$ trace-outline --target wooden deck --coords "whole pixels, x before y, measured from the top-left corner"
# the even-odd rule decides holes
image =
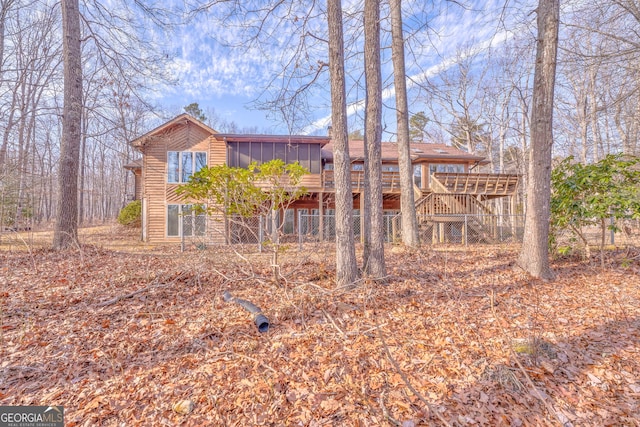
[[[519,175],[509,174],[462,173],[461,173],[438,172],[431,175],[431,188],[421,189],[425,192],[482,195],[489,197],[500,197],[512,195],[516,193],[519,179]],[[400,172],[382,171],[382,187],[384,193],[400,193]],[[351,171],[352,192],[363,192],[365,180],[363,171]],[[331,192],[335,190],[334,170],[324,170],[322,176],[322,184],[324,191]]]
[[[437,172],[431,175],[431,187],[435,192],[448,193],[478,195],[484,195],[490,197],[498,197],[512,195],[516,193],[519,179],[519,175],[509,174],[464,173],[457,173]]]

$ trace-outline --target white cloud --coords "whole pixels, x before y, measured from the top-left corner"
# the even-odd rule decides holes
[[[431,52],[431,65],[424,69],[422,64],[407,64],[408,79],[407,84],[408,89],[422,83],[454,66],[458,61],[483,52],[501,45],[513,36],[517,28],[511,30],[499,29],[498,20],[502,13],[503,1],[494,0],[487,3],[482,11],[465,10],[460,13],[455,13],[451,11],[437,15],[430,27],[423,31],[442,35],[435,39],[435,46],[426,46],[422,53]],[[331,121],[331,115],[325,115],[312,123],[302,131],[307,135],[327,127]],[[364,110],[365,105],[364,100],[359,100],[348,105],[347,112],[348,116],[360,113]],[[395,89],[392,87],[383,91],[382,97],[384,101],[395,97]],[[472,43],[461,53],[456,52],[462,45]],[[427,38],[426,34],[422,34],[422,41]]]
[[[273,32],[269,43],[247,47],[242,44],[245,33],[240,22],[231,18],[222,25],[220,20],[202,14],[167,43],[166,50],[174,55],[169,67],[170,74],[179,80],[179,86],[161,88],[156,96],[166,98],[186,95],[195,100],[218,99],[220,104],[239,105],[233,98],[255,99],[274,77],[282,73],[280,59],[293,51],[290,40],[300,24],[286,20],[269,23],[266,30]],[[416,28],[428,20],[428,25],[418,31],[414,36],[420,43],[413,43],[407,54],[407,72],[412,78],[408,81],[409,87],[452,67],[457,49],[466,44],[468,53],[476,53],[505,42],[511,35],[500,26],[499,17],[514,21],[523,19],[533,9],[532,0],[509,0],[510,9],[503,13],[505,0],[488,0],[484,2],[470,2],[475,9],[464,10],[450,2],[445,2],[441,11],[425,10],[427,4],[422,0],[408,0],[405,4],[406,9],[414,11],[416,16],[406,16],[405,24]],[[350,92],[354,102],[349,105],[349,115],[357,114],[363,110],[363,102],[355,98],[363,95],[362,89]],[[309,133],[325,128],[330,123],[330,116],[326,115],[315,121],[304,130]],[[352,13],[362,10],[362,0],[343,1],[343,10]],[[326,29],[325,19],[321,16],[310,24],[311,30],[321,35]],[[307,12],[303,3],[292,5],[292,16],[304,16]],[[355,31],[361,36],[361,26],[355,21],[345,31]],[[386,101],[395,96],[392,88],[384,92],[383,96]],[[361,63],[350,64],[354,73],[359,75]],[[327,110],[326,103],[322,101],[317,103],[319,113]],[[326,52],[313,52],[321,59],[326,60]],[[389,73],[390,67],[386,66],[385,73]],[[327,97],[329,88],[325,93],[320,96]],[[211,10],[219,15],[224,12]]]

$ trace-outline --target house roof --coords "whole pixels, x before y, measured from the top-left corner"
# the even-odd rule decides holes
[[[141,169],[143,165],[143,161],[142,158],[131,161],[130,163],[129,163],[123,166],[126,169],[132,170],[137,169]]]
[[[485,160],[484,156],[478,156],[444,144],[432,143],[411,143],[411,157],[412,161],[420,161],[437,160],[441,162],[445,160],[471,162],[479,162],[484,164]],[[382,142],[381,149],[381,153],[382,161],[397,161],[398,157],[398,147],[396,142]],[[349,140],[349,152],[351,161],[364,161],[364,140]],[[333,161],[333,143],[329,143],[322,148],[322,157],[329,161]]]
[[[153,139],[153,137],[177,125],[184,124],[190,122],[200,127],[211,134],[215,134],[218,132],[187,113],[183,113],[155,128],[141,136],[138,137],[130,142],[131,145],[137,148],[142,148]]]
[[[155,137],[175,126],[187,123],[192,123],[209,133],[215,140],[230,142],[268,142],[304,144],[320,144],[322,148],[322,158],[330,162],[333,162],[333,143],[330,137],[326,136],[281,135],[243,134],[220,133],[188,114],[184,113],[178,116],[131,141],[130,144],[139,149],[155,139]],[[427,161],[434,160],[439,162],[448,161],[471,163],[478,162],[482,164],[488,163],[483,156],[478,156],[444,144],[430,143],[411,143],[411,155],[412,161]],[[350,140],[349,145],[349,150],[351,161],[364,161],[364,140]],[[382,161],[396,162],[398,158],[396,142],[382,142]],[[124,167],[128,169],[136,169],[143,166],[135,161]]]
[[[304,144],[318,144],[324,145],[329,143],[330,138],[326,136],[314,136],[292,135],[272,135],[250,134],[227,134],[217,133],[212,136],[218,140],[230,142],[272,142]]]

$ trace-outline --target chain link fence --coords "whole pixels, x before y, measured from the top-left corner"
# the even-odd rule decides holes
[[[195,221],[186,216],[182,218],[182,230],[181,247],[183,251],[192,248],[201,249],[223,243],[237,245],[244,245],[249,248],[263,249],[263,244],[277,240],[280,243],[298,242],[293,220],[293,211],[286,211],[283,218],[280,212],[276,212],[272,215],[247,217],[236,215],[230,216],[225,219],[216,221],[208,218],[206,223],[204,215],[195,217]]]
[[[458,245],[517,243],[522,241],[524,226],[524,216],[520,215],[436,215],[425,217],[418,217],[422,244],[460,244]],[[324,215],[321,219],[319,214],[298,213],[298,240],[300,245],[313,242],[331,241],[335,240],[335,214]],[[394,212],[384,213],[383,222],[385,241],[391,243],[401,241],[402,219],[401,214]],[[359,240],[361,236],[361,217],[357,212],[353,217],[353,224],[355,239]]]
[[[299,243],[312,242],[334,241],[336,233],[336,223],[334,214],[326,214],[321,217],[319,214],[307,214],[303,212],[298,212],[297,233]],[[383,224],[386,242],[394,242],[399,238],[400,226],[401,226],[399,213],[389,212],[383,214]],[[354,235],[357,241],[362,236],[361,218],[359,213],[353,214],[353,222]]]
[[[281,243],[298,243],[301,250],[305,244],[334,242],[336,234],[335,214],[332,210],[322,216],[316,211],[298,210],[296,218],[293,211],[288,211],[281,215],[261,217],[248,217],[235,216],[227,219],[227,224],[219,224],[217,244],[224,233],[223,229],[227,230],[224,239],[227,243],[255,247],[260,251],[263,244],[277,239]],[[443,245],[516,244],[522,242],[524,231],[524,215],[490,215],[435,215],[418,217],[420,238],[423,245]],[[605,233],[605,244],[621,247],[640,247],[640,220],[626,220],[617,222],[615,229],[608,229]],[[196,217],[193,223],[184,223],[183,227],[190,235],[182,239],[183,247],[203,248],[214,244],[210,233],[203,233],[207,226]],[[384,237],[387,243],[401,242],[402,216],[397,212],[385,212],[383,216]],[[583,232],[591,246],[598,246],[603,238],[600,227],[594,227]],[[568,229],[558,233],[558,245],[578,245],[576,237]],[[354,236],[356,241],[362,240],[362,223],[359,211],[355,210],[353,217]]]
[[[524,215],[487,215],[437,215],[417,218],[420,225],[421,241],[425,244],[459,244],[463,245],[478,244],[498,244],[521,243],[524,232]]]
[[[603,244],[624,248],[633,247],[640,247],[640,220],[636,219],[627,219],[615,221],[611,219],[604,224],[604,229],[600,226],[592,226],[584,227],[578,230],[582,236],[577,235],[576,231],[568,228],[560,230],[552,230],[556,249],[564,247],[569,248],[584,246],[583,237],[590,247],[598,247]]]

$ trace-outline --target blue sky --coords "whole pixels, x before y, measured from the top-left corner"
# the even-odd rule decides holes
[[[288,42],[286,32],[296,30],[283,22],[273,24],[275,32],[272,42],[248,48],[228,46],[242,44],[242,33],[232,23],[224,27],[211,18],[219,11],[209,10],[210,15],[201,14],[189,25],[181,29],[167,41],[167,47],[174,56],[170,64],[171,74],[180,81],[178,86],[167,88],[156,94],[156,101],[172,111],[178,111],[187,104],[197,101],[205,112],[212,109],[224,120],[233,121],[241,127],[257,127],[261,132],[276,133],[287,133],[287,127],[268,117],[266,112],[251,109],[251,103],[261,95],[273,77],[281,71],[279,59]],[[418,43],[414,43],[411,50],[416,55],[407,55],[407,73],[410,77],[409,85],[434,76],[451,65],[458,49],[463,45],[471,52],[487,52],[489,47],[495,48],[531,23],[535,2],[524,0],[505,4],[505,0],[491,0],[480,2],[469,2],[469,7],[465,9],[449,4],[437,11],[418,11],[417,7],[425,2],[416,0],[414,4],[404,1],[406,8],[417,12],[412,16],[405,16],[405,27],[416,28],[428,19],[430,28],[417,30]],[[329,93],[327,89],[314,94],[313,107],[305,117],[304,133],[323,132],[329,122]],[[355,118],[361,111],[362,90],[351,90],[349,111]],[[362,6],[360,1],[343,2],[343,8],[348,11],[360,10]],[[393,106],[394,88],[388,87],[382,96]],[[383,71],[383,79],[390,81],[391,67],[388,63]],[[388,108],[385,115],[392,117],[394,112]],[[321,17],[315,25],[325,25]],[[361,30],[355,26],[353,32]]]

